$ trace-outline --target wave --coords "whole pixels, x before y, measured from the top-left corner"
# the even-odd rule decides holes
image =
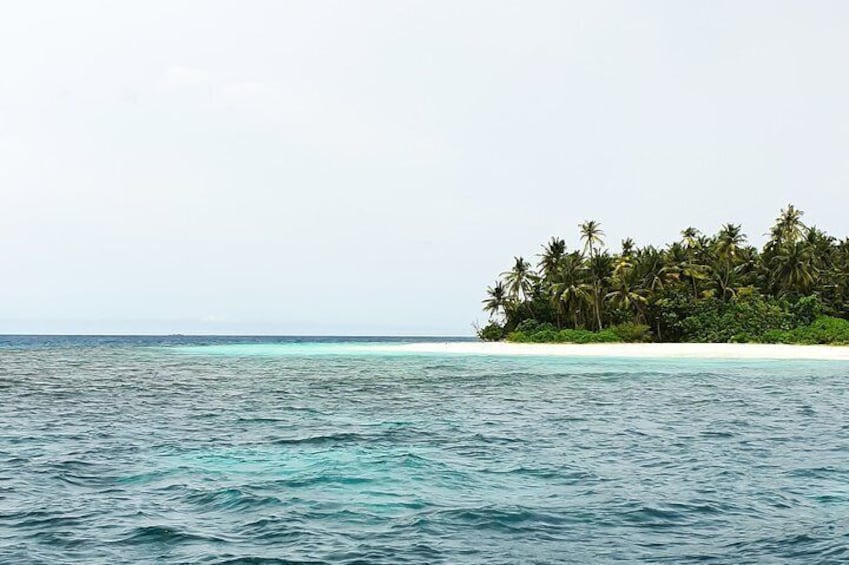
[[[223,538],[214,536],[203,535],[190,532],[184,529],[168,525],[150,525],[132,528],[126,535],[112,543],[132,545],[135,544],[176,544],[199,541],[207,542],[212,541],[228,541]]]

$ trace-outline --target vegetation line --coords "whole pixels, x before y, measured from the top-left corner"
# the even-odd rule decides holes
[[[601,224],[590,220],[579,225],[583,249],[569,251],[564,240],[554,236],[544,246],[536,267],[522,257],[515,257],[513,266],[489,288],[483,304],[490,317],[489,324],[477,330],[480,339],[522,342],[568,342],[577,343],[635,341],[681,342],[729,342],[849,344],[849,238],[839,240],[801,221],[804,213],[790,204],[778,217],[762,250],[747,244],[740,225],[726,223],[715,236],[706,236],[691,226],[681,232],[682,238],[661,249],[651,246],[637,247],[631,238],[623,240],[618,254],[606,249]]]

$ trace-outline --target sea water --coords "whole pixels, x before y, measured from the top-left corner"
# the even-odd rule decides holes
[[[406,353],[391,349],[401,341],[340,339],[0,337],[0,563],[29,563],[849,563],[849,364],[840,362],[583,359]]]

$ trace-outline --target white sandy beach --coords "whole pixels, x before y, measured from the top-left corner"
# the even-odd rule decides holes
[[[498,342],[446,342],[442,343],[414,343],[401,345],[396,348],[409,352],[514,356],[604,357],[641,358],[691,358],[714,359],[766,359],[787,360],[792,359],[849,361],[849,346],[757,344],[713,343],[650,343],[646,344],[624,343],[602,344],[522,344]]]

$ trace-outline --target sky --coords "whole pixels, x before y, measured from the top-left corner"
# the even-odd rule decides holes
[[[724,222],[742,223],[751,241],[758,244],[780,209],[791,202],[806,211],[806,220],[840,237],[849,235],[849,3],[838,1],[403,1],[201,1],[77,2],[6,2],[0,18],[0,333],[197,333],[363,335],[471,335],[485,287],[519,255],[533,257],[552,234],[564,237],[571,248],[579,247],[577,225],[586,218],[599,220],[613,249],[628,235],[641,244],[664,245],[690,224],[712,233]]]

